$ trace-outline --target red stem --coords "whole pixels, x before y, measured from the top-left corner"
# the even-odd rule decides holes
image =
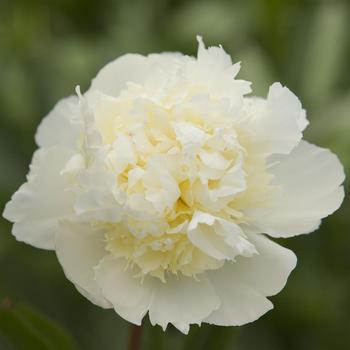
[[[129,345],[128,349],[131,350],[140,350],[141,348],[142,329],[142,325],[140,326],[136,326],[138,325],[131,324],[130,327]]]

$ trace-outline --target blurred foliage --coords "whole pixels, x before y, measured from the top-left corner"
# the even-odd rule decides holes
[[[252,81],[256,95],[265,95],[272,81],[282,81],[300,97],[311,121],[305,137],[315,143],[331,149],[339,155],[348,173],[350,168],[350,76],[347,65],[350,59],[350,2],[331,0],[210,1],[168,0],[74,0],[0,0],[0,209],[23,181],[35,146],[33,136],[40,120],[59,98],[72,94],[77,83],[86,90],[90,80],[105,63],[126,52],[182,51],[189,54],[196,53],[195,34],[202,34],[207,44],[222,44],[236,61],[242,61],[241,77]],[[350,350],[350,240],[348,236],[350,227],[350,202],[347,198],[341,209],[333,216],[325,220],[318,232],[281,242],[297,252],[299,263],[282,293],[272,298],[276,309],[254,323],[238,328],[223,328],[210,326],[194,327],[187,338],[171,327],[165,334],[159,328],[146,325],[143,340],[143,349],[171,349],[308,350]],[[127,349],[128,324],[113,312],[97,308],[84,299],[65,278],[53,252],[38,250],[17,242],[10,234],[11,225],[0,218],[0,301],[9,297],[20,304],[13,309],[0,311],[0,349],[73,349],[75,341],[80,349]],[[23,347],[23,339],[27,339],[27,347]],[[64,333],[65,328],[74,340]],[[50,319],[62,325],[57,327]]]
[[[11,299],[5,299],[2,304],[0,311],[0,332],[10,343],[14,345],[16,349],[23,350],[33,349],[40,350],[63,350],[77,350],[73,340],[67,335],[63,329],[36,311],[24,304],[13,305]]]

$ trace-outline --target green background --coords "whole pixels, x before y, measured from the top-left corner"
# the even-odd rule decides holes
[[[0,209],[24,180],[35,144],[33,137],[37,125],[58,99],[73,93],[77,83],[86,91],[90,80],[105,63],[126,52],[146,53],[164,51],[179,51],[195,55],[197,46],[195,35],[202,34],[207,44],[222,44],[235,61],[243,61],[240,77],[252,81],[255,94],[266,95],[268,87],[273,81],[281,81],[300,97],[311,121],[304,137],[317,144],[329,148],[338,154],[348,173],[350,168],[350,1],[304,1],[300,0],[270,1],[180,1],[171,0],[117,1],[32,0],[12,1],[0,0]],[[341,209],[323,221],[322,227],[315,233],[286,240],[281,243],[293,249],[300,259],[284,290],[272,300],[276,308],[254,323],[241,327],[222,328],[206,326],[193,328],[187,338],[171,327],[164,335],[158,327],[145,326],[143,349],[173,349],[306,350],[350,349],[350,201],[346,199]],[[113,312],[100,309],[86,301],[65,278],[53,252],[42,251],[15,241],[10,232],[12,225],[0,218],[0,349],[127,349],[128,324]]]

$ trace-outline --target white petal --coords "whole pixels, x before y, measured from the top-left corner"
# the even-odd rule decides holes
[[[106,256],[95,269],[96,279],[97,282],[101,288],[104,295],[112,304],[116,312],[122,317],[128,321],[135,324],[140,325],[143,318],[147,312],[151,301],[152,286],[149,280],[145,279],[142,283],[139,277],[135,277],[136,273],[132,268],[126,266],[126,261],[115,258],[111,256]]]
[[[211,312],[219,307],[220,302],[211,283],[207,280],[205,276],[200,276],[199,281],[192,277],[176,276],[168,276],[166,284],[159,281],[154,289],[152,300],[149,310],[149,315],[152,325],[158,324],[165,330],[168,323],[172,323],[182,332],[187,333],[189,329],[189,324],[200,324]]]
[[[229,265],[232,275],[236,279],[252,288],[265,296],[271,296],[280,292],[285,285],[290,274],[296,265],[297,259],[295,255],[292,251],[277,244],[261,234],[248,234],[249,241],[254,244],[258,253],[250,257],[238,257],[236,263]]]
[[[108,156],[110,164],[116,175],[122,173],[128,165],[135,165],[137,161],[137,155],[135,151],[134,147],[130,139],[122,134],[118,134],[116,139],[113,145],[113,150]]]
[[[202,146],[210,137],[209,135],[199,128],[189,123],[183,122],[173,122],[172,125],[177,139],[180,143],[185,154],[192,154]]]
[[[254,246],[248,240],[244,238],[241,228],[237,225],[220,218],[201,212],[196,212],[193,216],[188,228],[188,236],[191,242],[205,253],[218,260],[234,260],[237,255],[250,256],[256,252]]]
[[[224,98],[229,100],[233,111],[240,107],[243,99],[243,95],[250,92],[250,82],[234,79],[240,70],[240,63],[232,64],[231,56],[227,54],[221,46],[217,47],[211,47],[205,48],[202,38],[198,35],[197,40],[199,44],[198,48],[197,61],[193,64],[189,64],[187,75],[194,84],[206,86],[206,92],[210,92],[213,97],[221,99]]]
[[[131,188],[137,184],[143,177],[145,173],[145,170],[142,168],[138,166],[136,166],[128,172],[128,184],[129,188]]]
[[[57,229],[57,220],[73,213],[72,204],[72,193],[67,190],[67,177],[59,173],[73,155],[73,152],[63,149],[41,149],[35,152],[27,182],[20,187],[7,204],[4,211],[3,216],[14,223],[12,231],[17,240],[25,242],[39,248],[46,249],[54,249],[54,236]]]
[[[38,128],[35,136],[36,142],[40,147],[45,147],[45,148],[57,146],[68,148],[75,149],[79,140],[82,125],[79,114],[79,105],[77,96],[70,96],[59,101],[48,115],[43,119]]]
[[[215,46],[206,48],[204,44],[203,40],[201,36],[197,36],[198,46],[197,60],[200,64],[204,64],[212,68],[214,67],[218,70],[224,70],[232,66],[232,61],[230,55],[227,54],[221,46]],[[232,73],[232,79],[238,74],[239,70],[239,65],[235,65],[235,69]]]
[[[168,171],[164,168],[164,164],[153,161],[147,169],[143,178],[143,182],[146,189],[145,197],[149,202],[153,204],[154,208],[160,213],[164,212],[168,208],[172,208],[176,201],[180,195],[180,191],[177,183]]]
[[[238,257],[236,262],[232,263],[227,262],[221,269],[209,272],[207,274],[221,300],[221,307],[210,315],[205,322],[226,326],[241,325],[254,321],[273,308],[272,303],[264,296],[270,296],[279,292],[284,286],[289,275],[296,265],[296,258],[293,252],[273,242],[264,236],[260,235],[250,234],[248,239],[257,247],[258,254],[251,257]]]
[[[254,133],[254,140],[263,151],[268,154],[276,153],[287,154],[298,144],[302,137],[302,132],[308,123],[306,119],[305,112],[302,108],[300,101],[288,88],[284,87],[279,83],[275,83],[270,87],[268,95],[266,100],[257,98],[245,99],[246,104],[247,120],[249,130]]]
[[[198,155],[201,160],[205,166],[216,169],[223,170],[227,169],[229,166],[231,162],[231,160],[229,160],[225,159],[223,155],[222,156],[220,152],[206,151],[208,150],[201,150]]]
[[[242,192],[246,189],[246,182],[245,180],[246,174],[242,166],[242,161],[240,158],[236,164],[218,179],[218,183],[216,188],[210,189],[207,184],[198,181],[193,184],[192,193],[194,202],[202,208],[210,212],[218,212],[227,206],[228,203],[238,194]],[[206,175],[202,170],[198,170],[198,175],[205,179]]]
[[[119,222],[122,214],[123,209],[116,201],[113,195],[113,193],[101,190],[95,189],[89,189],[77,195],[77,197],[74,203],[74,208],[76,212],[80,217],[84,221],[89,221],[100,220],[110,222]]]
[[[218,310],[213,312],[204,322],[224,326],[239,326],[254,321],[274,307],[269,300],[249,286],[245,285],[234,279],[228,267],[224,267],[209,274],[212,284],[215,285],[216,292],[221,300],[221,306]]]
[[[165,54],[153,54],[148,56],[144,56],[136,54],[127,54],[120,57],[104,66],[93,80],[89,91],[98,91],[111,96],[118,96],[121,91],[127,87],[127,83],[144,83],[147,79],[151,77],[160,70],[171,71],[175,62],[183,57],[177,53],[167,53]]]
[[[217,195],[220,196],[220,195],[225,196],[237,194],[245,190],[246,188],[246,183],[245,179],[246,175],[242,165],[243,164],[242,159],[238,159],[236,164],[231,168],[227,172],[220,181],[220,187],[217,191]]]
[[[95,304],[104,308],[109,308],[113,306],[105,299],[101,291],[94,278],[94,268],[107,253],[105,249],[104,235],[103,231],[88,224],[69,222],[61,222],[59,231],[56,235],[56,253],[60,263],[64,270],[66,276],[77,288],[85,297]]]
[[[82,220],[87,221],[85,220],[91,221],[98,220],[114,222],[119,221],[122,213],[122,208],[113,194],[113,190],[115,186],[115,180],[113,174],[109,172],[101,170],[84,170],[79,173],[79,182],[81,186],[78,192],[77,189],[74,205],[75,210]]]
[[[274,177],[273,184],[281,187],[281,191],[277,192],[265,207],[248,211],[247,215],[251,218],[252,222],[260,231],[275,237],[286,237],[311,232],[319,226],[320,220],[338,209],[344,198],[344,190],[341,185],[344,180],[344,171],[337,157],[327,149],[323,149],[303,141],[287,156],[272,157],[270,170]]]

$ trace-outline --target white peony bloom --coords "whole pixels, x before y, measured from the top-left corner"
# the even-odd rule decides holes
[[[287,237],[311,232],[319,226],[320,220],[335,211],[343,200],[344,171],[336,156],[329,151],[302,141],[302,133],[308,122],[299,100],[290,90],[278,83],[271,85],[267,98],[246,97],[251,91],[249,82],[235,79],[240,68],[221,47],[206,48],[200,38],[197,58],[174,53],[144,55],[127,54],[106,65],[97,75],[87,92],[61,100],[39,126],[36,138],[39,149],[35,152],[26,183],[19,188],[5,208],[4,217],[13,222],[13,234],[19,240],[40,248],[55,250],[66,275],[84,296],[101,307],[114,309],[122,318],[139,325],[148,312],[151,323],[165,327],[170,323],[186,334],[191,324],[241,325],[255,320],[273,307],[267,297],[279,293],[296,264],[296,258],[293,252],[275,243],[266,236]]]

